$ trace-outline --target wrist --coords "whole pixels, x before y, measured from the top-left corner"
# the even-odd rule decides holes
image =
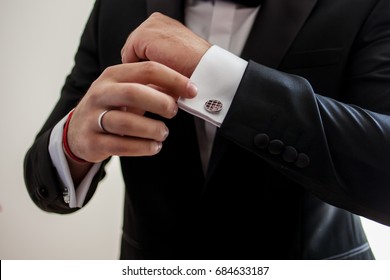
[[[67,137],[69,125],[71,119],[73,115],[74,110],[72,110],[68,115],[66,122],[63,129],[63,134],[62,141],[64,152],[68,160],[70,160],[69,159],[78,163],[87,163],[89,162],[85,160],[81,158],[80,158],[73,153],[70,148],[68,141],[68,137]]]

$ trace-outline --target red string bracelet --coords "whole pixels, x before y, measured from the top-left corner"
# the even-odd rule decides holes
[[[88,162],[80,158],[73,154],[68,144],[67,138],[67,134],[70,121],[72,117],[74,111],[72,110],[69,114],[63,130],[63,135],[62,140],[64,149],[67,155],[75,161],[81,163],[86,163]]]

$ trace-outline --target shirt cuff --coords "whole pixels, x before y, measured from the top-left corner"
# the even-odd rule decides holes
[[[93,165],[78,187],[76,192],[70,172],[66,157],[64,153],[62,141],[63,129],[67,119],[66,115],[53,129],[50,136],[49,147],[48,147],[50,156],[54,166],[55,167],[64,186],[67,190],[69,202],[69,207],[72,208],[78,207],[81,208],[85,200],[86,195],[88,191],[93,178],[99,170],[101,163],[97,163]]]
[[[228,111],[248,63],[248,62],[237,56],[215,45],[213,45],[204,55],[195,70],[191,77],[191,81],[198,87],[198,95],[194,98],[191,99],[179,98],[178,103],[179,108],[203,119],[219,127],[220,127]],[[212,113],[207,111],[204,106],[207,101],[212,99],[215,99],[221,101],[223,105],[222,110],[217,113]]]

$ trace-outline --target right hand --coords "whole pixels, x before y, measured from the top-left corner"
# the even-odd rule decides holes
[[[155,12],[136,29],[129,35],[121,51],[122,63],[129,63],[147,60],[161,63],[188,77],[190,77],[194,71],[203,56],[212,45],[192,31],[180,22],[176,20],[157,12]]]
[[[148,156],[157,154],[161,149],[162,143],[168,135],[168,129],[164,122],[146,117],[143,113],[147,111],[169,119],[174,117],[179,109],[176,102],[179,97],[192,98],[196,95],[197,89],[188,78],[169,68],[156,62],[146,61],[145,62],[129,63],[112,66],[106,69],[92,85],[75,109],[68,128],[68,143],[71,150],[76,156],[89,162],[100,162],[113,155],[124,156]],[[99,115],[106,110],[110,110],[103,117],[102,124],[107,132],[102,131],[98,124]]]

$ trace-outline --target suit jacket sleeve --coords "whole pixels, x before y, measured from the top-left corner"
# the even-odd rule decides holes
[[[30,196],[36,205],[42,209],[49,212],[66,213],[75,212],[77,208],[70,209],[64,202],[63,197],[64,187],[51,160],[48,150],[48,146],[51,130],[69,111],[73,109],[94,80],[100,75],[100,70],[98,48],[98,42],[95,31],[98,19],[97,20],[100,1],[97,1],[88,20],[84,31],[81,37],[79,48],[75,57],[75,64],[63,87],[60,98],[52,112],[36,137],[35,141],[27,152],[24,161],[24,177],[26,186]],[[89,201],[96,188],[99,181],[104,175],[104,163],[99,172],[97,172],[86,198],[86,203]]]
[[[389,1],[378,1],[378,5],[373,10],[356,38],[343,79],[342,93],[334,99],[315,93],[310,83],[301,77],[281,72],[250,61],[232,104],[219,132],[225,137],[267,161],[283,174],[300,184],[323,200],[331,204],[390,226],[390,19],[388,15]]]

